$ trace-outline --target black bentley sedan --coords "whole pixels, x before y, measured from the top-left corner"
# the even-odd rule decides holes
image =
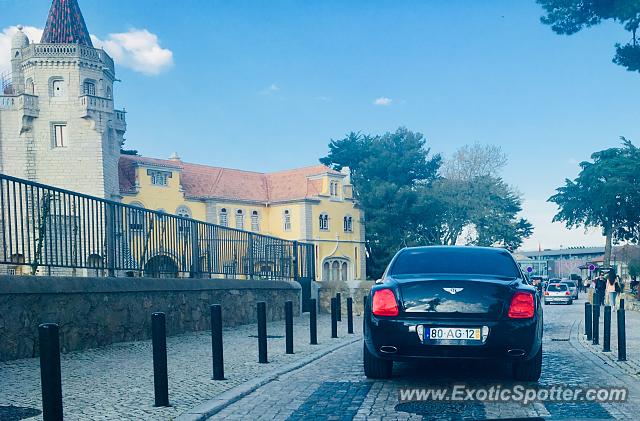
[[[523,381],[537,381],[541,375],[543,320],[542,306],[536,288],[528,284],[525,277],[511,254],[505,249],[456,246],[410,247],[400,250],[390,262],[383,276],[372,289],[365,306],[364,329],[364,371],[368,378],[390,378],[394,361],[414,361],[420,359],[495,359],[511,364],[514,378]]]

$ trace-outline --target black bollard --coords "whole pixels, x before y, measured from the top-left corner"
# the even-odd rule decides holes
[[[342,321],[341,314],[341,293],[337,292],[339,293],[336,293],[337,311],[337,321]]]
[[[604,309],[604,321],[603,352],[610,352],[610,348],[611,326],[611,306],[605,304]]]
[[[620,299],[620,307],[617,311],[617,324],[618,352],[618,361],[626,361],[626,340],[625,319],[624,300]]]
[[[258,332],[258,341],[259,359],[259,363],[268,363],[267,356],[267,337],[266,314],[266,302],[258,302],[257,305]]]
[[[51,323],[40,324],[38,329],[39,333],[39,342],[40,360],[43,421],[61,421],[63,418],[60,354],[59,339],[59,328],[57,324]]]
[[[293,345],[293,301],[285,301],[285,325],[286,347],[286,354],[294,354]]]
[[[153,359],[155,407],[165,406],[169,406],[168,391],[167,357],[166,342],[166,331],[165,314],[161,312],[156,312],[152,314],[152,343]]]
[[[337,300],[334,296],[334,298],[331,298],[331,338],[336,338],[338,337],[337,332]]]
[[[222,326],[221,305],[217,304],[210,305],[211,321],[212,359],[213,373],[213,380],[224,380],[224,368],[223,349]]]
[[[595,305],[592,307],[593,311],[593,321],[592,326],[593,324],[592,333],[592,344],[594,345],[598,345],[599,343],[599,325],[600,307],[599,305]]]
[[[353,301],[351,297],[348,297],[346,302],[347,304],[347,321],[348,331],[349,335],[354,333],[353,326]]]
[[[311,299],[310,302],[310,344],[314,345],[318,345],[317,338],[317,306],[316,299]]]
[[[585,302],[585,332],[587,339],[587,340],[591,341],[592,339],[592,307],[591,303],[587,302]]]

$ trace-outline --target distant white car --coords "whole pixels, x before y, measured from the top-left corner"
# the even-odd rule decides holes
[[[564,280],[560,283],[566,284],[568,286],[569,290],[571,293],[572,299],[576,300],[579,298],[578,293],[579,295],[578,287],[576,281],[570,280]]]
[[[544,292],[544,304],[557,303],[572,304],[573,300],[571,292],[567,284],[563,283],[549,283],[547,287]]]

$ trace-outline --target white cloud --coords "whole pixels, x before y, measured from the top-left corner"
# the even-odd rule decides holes
[[[17,26],[10,26],[3,29],[0,33],[0,74],[10,71],[11,67],[10,61],[11,59],[11,40],[14,34],[18,31]],[[31,42],[39,42],[43,31],[41,28],[27,26],[23,28],[23,32],[27,35]]]
[[[104,41],[93,35],[91,37],[95,47],[104,49],[115,61],[119,65],[147,75],[156,75],[170,68],[173,64],[173,51],[161,47],[157,36],[145,29],[135,29],[135,28],[123,33],[110,33]]]
[[[157,36],[145,29],[132,29],[127,32],[109,34],[104,41],[94,35],[90,35],[96,48],[103,48],[115,61],[119,65],[147,75],[156,75],[169,68],[173,65],[173,55],[172,51],[161,47]],[[0,31],[0,73],[10,71],[10,58],[11,38],[17,31],[17,26],[10,26]],[[31,42],[39,42],[42,34],[42,28],[28,26],[23,28],[23,32],[27,35]]]
[[[259,92],[262,95],[268,95],[273,94],[279,91],[280,89],[280,87],[274,83],[273,83]]]
[[[393,100],[387,97],[379,97],[373,101],[373,104],[377,106],[389,106],[392,102]]]

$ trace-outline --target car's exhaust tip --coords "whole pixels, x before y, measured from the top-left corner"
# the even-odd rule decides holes
[[[394,354],[397,352],[397,348],[394,346],[382,346],[380,347],[380,351],[381,353],[390,354]]]
[[[508,355],[512,357],[521,357],[525,355],[526,354],[524,350],[520,349],[509,349],[507,352]]]

